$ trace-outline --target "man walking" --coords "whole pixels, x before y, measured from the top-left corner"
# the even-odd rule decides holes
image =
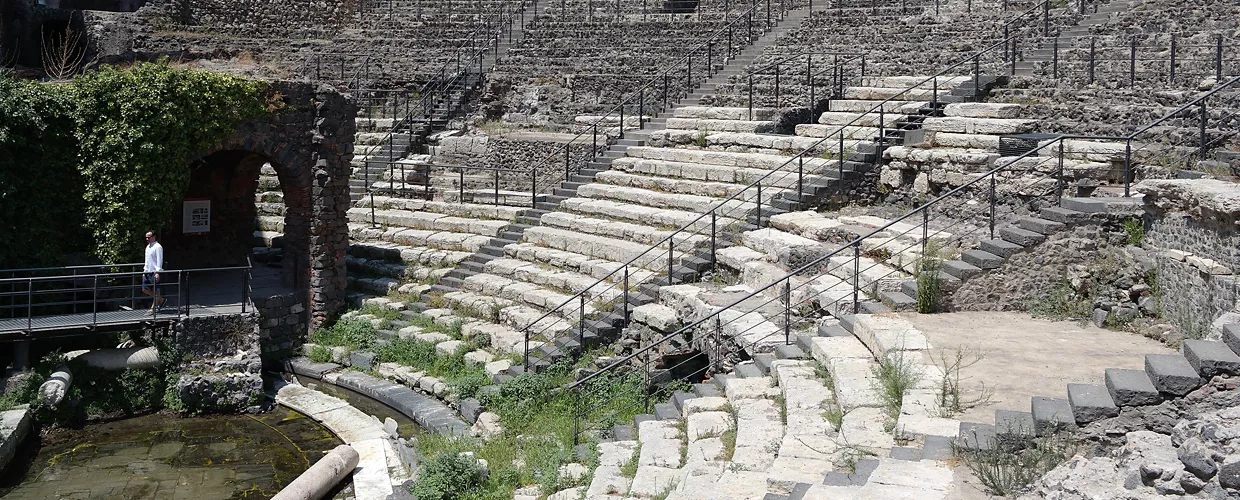
[[[160,297],[159,283],[163,265],[163,248],[158,242],[153,232],[147,232],[145,236],[146,242],[142,284],[142,293],[149,296],[153,296],[152,304],[148,314],[154,315],[158,309],[167,299]]]

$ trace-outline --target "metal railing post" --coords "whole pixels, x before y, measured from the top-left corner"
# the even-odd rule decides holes
[[[630,302],[630,281],[629,266],[626,264],[624,268],[623,285],[623,292],[624,302],[623,315],[625,323],[628,324],[630,316],[630,310],[629,306]]]
[[[1091,37],[1090,40],[1089,65],[1088,71],[1089,79],[1089,83],[1093,84],[1095,80],[1095,72],[1096,50],[1096,37]]]
[[[1199,157],[1201,161],[1205,161],[1207,158],[1207,149],[1208,147],[1206,133],[1206,124],[1208,117],[1205,99],[1200,102],[1199,134],[1199,142],[1200,146]]]
[[[674,250],[674,233],[668,237],[668,245],[667,278],[667,282],[669,285],[674,284],[673,280]]]
[[[798,201],[803,201],[804,197],[803,186],[803,155],[798,155],[798,168],[797,187]]]
[[[1175,79],[1176,63],[1177,41],[1177,37],[1172,33],[1170,43],[1170,59],[1168,85],[1173,84]]]
[[[1126,142],[1125,154],[1124,195],[1126,197],[1130,196],[1130,184],[1132,176],[1131,174],[1132,166],[1131,156],[1132,144],[1132,139],[1130,136]]]
[[[1058,147],[1058,162],[1056,182],[1057,196],[1057,202],[1062,200],[1063,194],[1065,190],[1064,171],[1064,140],[1060,137]]]
[[[990,239],[994,239],[996,203],[996,183],[995,174],[990,175],[989,212],[990,215],[988,223],[989,229],[989,235]]]
[[[530,171],[531,175],[531,209],[537,209],[537,171],[536,167],[532,167]]]
[[[499,196],[500,187],[499,171],[497,168],[494,172],[494,201],[496,205],[500,205],[500,194]]]
[[[751,71],[748,76],[748,120],[753,121],[753,74]]]
[[[1135,36],[1130,38],[1129,65],[1130,86],[1135,88],[1135,65],[1137,46],[1137,41]]]
[[[778,108],[781,106],[780,91],[780,82],[781,78],[780,71],[780,64],[776,62],[775,69],[775,107]]]
[[[762,228],[762,187],[760,182],[755,183],[757,191],[756,193],[757,209],[757,216],[756,225],[758,229]]]
[[[465,182],[464,177],[464,168],[459,168],[458,170],[459,174],[458,195],[459,196],[458,201],[460,203],[465,203],[464,194],[464,186]]]
[[[1058,73],[1058,60],[1059,56],[1058,45],[1058,38],[1054,38],[1052,45],[1052,59],[1053,79],[1057,80],[1059,76]]]
[[[790,333],[791,323],[791,301],[790,280],[786,279],[784,282],[783,292],[785,305],[784,318],[784,325],[785,345],[791,345]]]
[[[717,243],[716,238],[717,228],[716,224],[717,224],[716,210],[712,209],[710,213],[711,217],[710,242],[710,261],[712,270],[716,270],[717,259],[716,254]]]
[[[853,256],[854,266],[852,276],[852,294],[853,302],[852,313],[857,314],[859,310],[859,274],[860,242],[859,240],[853,243]]]
[[[1219,34],[1216,38],[1215,68],[1216,82],[1222,82],[1222,63],[1223,41],[1223,35]]]

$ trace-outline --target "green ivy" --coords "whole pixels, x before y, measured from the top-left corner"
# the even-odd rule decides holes
[[[172,67],[165,63],[143,63],[124,69],[108,67],[81,76],[72,83],[72,93],[77,104],[76,119],[80,167],[85,183],[85,223],[93,233],[98,255],[108,262],[133,261],[140,257],[141,245],[133,244],[147,229],[163,227],[170,219],[190,180],[189,161],[233,134],[241,122],[269,114],[267,83],[234,76]]]
[[[73,113],[74,105],[70,95],[62,85],[44,85],[0,76],[0,233],[9,244],[0,245],[0,268],[10,268],[61,265],[65,254],[89,248],[89,239],[80,225],[71,223],[81,219],[83,184],[77,166]]]
[[[279,108],[279,96],[271,93],[267,83],[235,76],[174,67],[162,62],[138,64],[128,68],[106,67],[85,74],[68,84],[39,84],[0,75],[0,233],[18,244],[0,246],[0,268],[63,264],[65,253],[91,249],[108,263],[140,259],[142,232],[168,224],[190,180],[190,161],[234,133],[241,122],[264,117]]]

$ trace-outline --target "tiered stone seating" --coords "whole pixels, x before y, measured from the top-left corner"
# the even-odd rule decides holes
[[[876,315],[855,315],[838,325],[824,323],[818,331],[797,336],[795,345],[781,345],[771,354],[760,354],[726,374],[693,386],[693,392],[678,392],[666,403],[655,405],[653,414],[636,416],[633,425],[618,425],[614,430],[615,440],[599,443],[600,463],[586,492],[587,498],[620,497],[646,497],[666,493],[668,499],[757,499],[791,495],[796,498],[947,498],[954,488],[950,464],[950,440],[959,433],[960,422],[931,415],[937,374],[924,353],[929,347],[921,333],[900,318]],[[889,422],[874,387],[873,368],[877,363],[874,352],[890,356],[899,353],[921,374],[918,383],[905,394],[896,422]],[[666,301],[667,306],[652,304],[638,308],[681,307],[684,294],[696,294],[693,284],[662,288],[677,297]],[[640,448],[635,476],[623,477],[622,468]],[[837,424],[826,417],[830,408],[843,415]]]
[[[511,87],[505,100],[509,121],[522,121],[529,115],[539,115],[553,123],[568,124],[577,116],[607,111],[641,83],[656,75],[671,63],[682,58],[731,21],[748,5],[709,2],[700,4],[695,14],[656,13],[654,4],[631,0],[620,2],[592,2],[574,0],[542,7],[537,19],[528,24],[524,36],[497,65],[496,79]],[[697,84],[684,71],[670,76],[666,89],[673,101]],[[647,103],[663,102],[665,97],[661,85],[646,92]],[[727,53],[727,43],[715,45],[714,65],[722,64]],[[705,76],[707,60],[703,54],[693,62],[694,74]],[[560,96],[553,100],[539,99],[536,105],[522,97],[535,91],[539,94]],[[734,33],[733,55],[746,45],[745,33]],[[772,2],[773,17],[782,6]]]
[[[371,197],[364,198],[349,212],[351,244],[348,259],[351,288],[364,293],[385,295],[410,282],[421,282],[420,286],[406,287],[405,292],[426,291],[432,283],[504,230],[516,217],[520,209],[498,206],[460,204],[374,196],[374,221],[379,227],[371,227]]]

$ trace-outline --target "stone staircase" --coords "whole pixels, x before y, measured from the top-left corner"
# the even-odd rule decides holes
[[[1065,50],[1074,47],[1078,39],[1089,36],[1091,27],[1106,23],[1118,13],[1126,11],[1141,4],[1142,0],[1113,0],[1096,7],[1077,23],[1060,30],[1056,36],[1041,40],[1037,47],[1021,53],[1022,59],[1016,62],[1014,76],[1027,76],[1034,75],[1036,70],[1043,66],[1049,66],[1054,61],[1056,47],[1060,50]]]
[[[951,441],[959,430],[960,422],[931,416],[927,404],[933,401],[933,379],[907,392],[893,428],[874,387],[872,369],[877,364],[874,352],[891,354],[897,345],[920,365],[927,361],[920,354],[929,347],[921,333],[896,318],[874,315],[859,315],[821,324],[820,333],[808,333],[736,367],[730,374],[718,375],[653,405],[651,413],[635,416],[632,424],[618,424],[598,447],[600,459],[591,484],[584,488],[587,498],[601,498],[606,494],[630,497],[650,497],[665,494],[668,499],[945,498],[952,492]],[[636,456],[636,474],[625,478],[622,468]]]
[[[698,99],[711,89],[704,88],[675,104],[667,114],[653,116],[641,130],[630,130],[593,161],[564,181],[532,209],[520,212],[515,221],[447,274],[432,289],[449,305],[477,309],[501,323],[504,338],[525,338],[519,331],[534,324],[531,363],[535,369],[547,366],[555,359],[580,349],[582,344],[595,345],[617,335],[627,315],[622,304],[614,304],[624,290],[623,262],[636,258],[627,276],[630,307],[654,301],[658,285],[673,282],[693,279],[710,265],[697,255],[710,244],[709,232],[674,237],[670,267],[667,252],[646,251],[677,228],[737,193],[744,193],[750,178],[787,160],[776,155],[710,154],[642,146],[651,131],[661,129],[674,110]],[[747,225],[757,203],[728,201],[720,212],[722,223]],[[748,49],[724,65],[722,72],[748,64],[758,51]],[[834,166],[829,160],[808,161],[806,170],[811,179]],[[808,9],[793,10],[774,30],[794,25]],[[598,318],[586,322],[583,329],[572,326],[581,313]],[[570,297],[584,291],[582,304],[561,307]],[[522,373],[519,366],[499,378]],[[785,188],[771,187],[768,192],[772,197]],[[605,276],[607,281],[589,288]]]
[[[357,119],[359,126],[355,144],[367,146],[358,148],[353,161],[354,168],[350,183],[350,197],[356,202],[372,188],[382,191],[401,190],[423,193],[430,182],[430,174],[424,162],[406,161],[410,154],[422,152],[429,136],[448,126],[450,120],[468,107],[473,96],[484,81],[484,76],[478,73],[479,68],[469,68],[462,76],[445,82],[436,92],[438,96],[424,114],[421,101],[409,103],[410,115],[400,120],[389,117],[376,120],[366,117]],[[492,49],[482,54],[482,71],[489,71],[512,47],[523,39],[526,24],[533,22],[533,16],[526,17],[527,12],[519,12],[513,17],[508,29],[512,36],[501,36],[498,41],[484,40]],[[405,176],[394,180],[390,166],[394,163],[406,163]],[[397,8],[411,11],[421,7],[415,4],[402,4]],[[532,11],[534,5],[530,4],[524,11]]]
[[[1106,369],[1104,379],[1101,384],[1067,384],[1066,397],[1035,397],[1031,399],[1030,412],[996,411],[994,423],[961,423],[958,442],[970,449],[990,449],[997,439],[1007,436],[1041,436],[1061,430],[1071,430],[1094,421],[1119,415],[1121,407],[1156,405],[1166,400],[1183,398],[1218,374],[1240,375],[1240,324],[1227,324],[1222,327],[1221,341],[1185,340],[1179,354],[1145,355],[1144,370]]]
[[[936,221],[924,234],[939,247],[942,266],[939,276],[941,290],[947,295],[960,288],[964,282],[1001,267],[1008,260],[1075,226],[1104,223],[1109,215],[1140,212],[1141,200],[1130,198],[1085,198],[1064,197],[1057,206],[1043,207],[1037,215],[1017,217],[1009,224],[996,227],[994,240],[951,233],[956,230],[971,234],[980,232],[979,228],[951,227],[952,223]],[[825,279],[826,283],[851,292],[852,268],[860,269],[863,298],[869,299],[862,307],[872,311],[917,309],[918,281],[911,278],[921,257],[923,231],[920,218],[911,221],[900,222],[862,242],[860,262],[855,263],[850,252],[832,258],[827,275],[839,280]],[[771,227],[836,246],[869,233],[888,224],[889,220],[872,216],[829,216],[812,212],[798,212],[773,217]],[[851,295],[826,294],[836,300],[851,302]],[[811,287],[817,292],[831,288],[817,284]],[[837,312],[837,308],[825,308],[830,312]]]
[[[255,262],[278,265],[283,255],[283,240],[285,209],[280,182],[275,170],[270,164],[265,164],[261,167],[255,197],[256,216],[252,253]]]
[[[351,244],[346,258],[349,272],[349,288],[355,292],[354,302],[369,295],[386,295],[395,291],[417,294],[428,290],[454,267],[506,230],[523,211],[517,208],[500,206],[452,203],[380,196],[366,197],[348,211]]]

